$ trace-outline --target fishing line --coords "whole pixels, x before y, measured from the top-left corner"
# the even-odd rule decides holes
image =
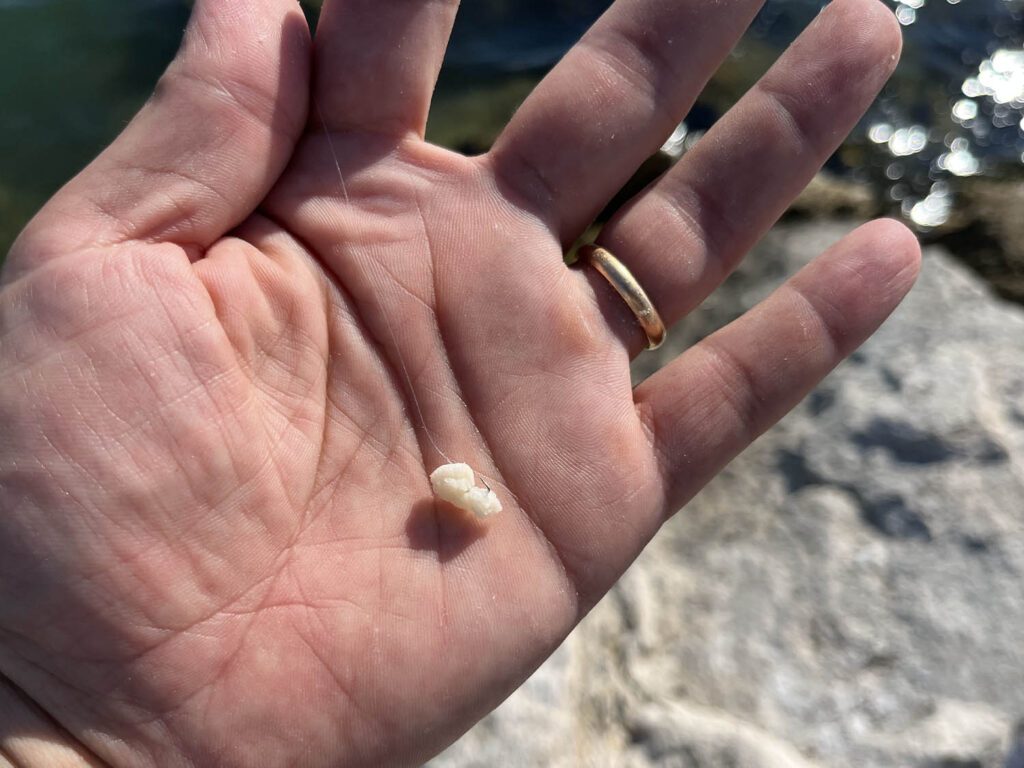
[[[415,409],[419,424],[435,451],[450,464],[455,463],[439,446],[435,440],[425,421],[422,410],[397,340],[397,338],[387,312],[382,312],[392,343],[399,360],[405,382],[412,400]],[[314,103],[339,179],[346,204],[351,204],[347,188],[340,165],[339,159],[334,147],[331,135],[319,104],[314,99]]]
[[[399,361],[405,383],[413,404],[418,424],[414,422],[414,433],[418,426],[422,430],[432,447],[448,463],[429,474],[434,493],[464,509],[472,510],[478,517],[486,517],[501,511],[501,505],[485,476],[463,463],[457,462],[446,454],[439,446],[427,424],[387,311],[382,311],[383,318]],[[338,176],[345,202],[350,205],[351,201],[331,135],[319,104],[313,100]],[[473,476],[479,476],[487,492],[474,487]],[[453,477],[461,472],[468,477]],[[508,487],[501,484],[510,494]]]

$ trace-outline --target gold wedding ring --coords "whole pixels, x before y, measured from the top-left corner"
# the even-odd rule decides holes
[[[611,285],[626,303],[637,319],[647,337],[647,348],[652,350],[661,346],[666,337],[666,328],[659,314],[647,294],[627,268],[612,254],[607,249],[594,245],[585,245],[578,251],[579,259],[592,265]]]

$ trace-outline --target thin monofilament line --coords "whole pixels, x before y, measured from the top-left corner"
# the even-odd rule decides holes
[[[403,356],[400,349],[395,332],[387,312],[382,311],[386,326],[401,367],[404,380],[413,404],[418,423],[414,423],[414,433],[418,425],[426,436],[430,444],[439,455],[449,464],[457,463],[442,450],[426,424],[424,416]],[[320,120],[337,173],[346,204],[350,204],[350,198],[331,135],[319,104],[314,98],[313,102]],[[487,482],[488,477],[480,472],[476,472],[489,492],[492,488]],[[496,483],[502,487],[515,498],[515,494],[503,483]]]
[[[438,445],[426,424],[424,416],[403,357],[400,350],[395,333],[387,312],[381,312],[383,317],[402,370],[403,376],[415,409],[418,422],[428,440],[437,453],[449,463],[456,463]],[[347,187],[340,166],[340,162],[333,146],[333,142],[321,109],[318,103],[314,99],[314,102],[337,173],[346,204],[350,203]]]
[[[431,445],[448,464],[460,463],[450,457],[439,447],[427,425],[407,368],[395,335],[393,327],[389,320],[387,312],[383,312],[384,319],[401,367],[404,379],[414,406],[419,424]],[[473,470],[481,480],[488,491],[492,490],[487,481],[488,477],[477,470]],[[515,498],[515,494],[503,483],[498,483]],[[490,478],[493,482],[496,478]]]
[[[346,184],[345,184],[338,157],[335,151],[328,127],[319,104],[314,100],[314,104],[324,132],[332,158],[338,174],[346,205],[350,202]]]
[[[420,405],[403,357],[401,353],[393,327],[389,320],[387,312],[382,312],[395,350],[415,409],[419,424],[433,447],[448,463],[456,463],[438,446],[426,424]]]

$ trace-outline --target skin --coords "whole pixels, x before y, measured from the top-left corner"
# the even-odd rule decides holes
[[[561,255],[642,160],[665,139],[758,8],[755,0],[619,0],[524,104],[490,154],[467,159],[422,141],[430,95],[457,5],[453,1],[327,0],[314,42],[294,1],[198,0],[181,52],[144,108],[116,142],[51,200],[21,235],[3,267],[0,308],[0,759],[12,765],[239,766],[417,765],[453,741],[535,670],[630,563],[662,524],[745,446],[796,403],[881,323],[911,286],[920,264],[916,241],[900,224],[882,221],[857,229],[762,303],[633,390],[627,365],[644,343],[629,309],[593,270],[565,268]],[[681,318],[713,290],[837,146],[890,74],[900,47],[897,23],[875,0],[835,0],[755,88],[672,170],[611,221],[600,239],[633,271],[669,323]],[[440,451],[487,476],[505,510],[482,525],[432,498],[427,473],[445,462]]]

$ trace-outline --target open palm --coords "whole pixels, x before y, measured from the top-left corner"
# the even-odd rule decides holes
[[[876,222],[851,235],[745,317],[696,346],[634,391],[627,364],[645,340],[627,307],[594,270],[565,268],[561,254],[686,111],[707,78],[756,12],[757,1],[619,0],[523,106],[490,154],[468,159],[422,141],[429,99],[457,3],[327,0],[314,44],[296,4],[287,0],[200,0],[181,51],[151,100],[116,143],[54,198],[21,235],[6,263],[0,306],[0,687],[1,753],[26,764],[52,754],[122,765],[315,766],[413,764],[443,748],[518,685],[558,644],[634,558],[664,520],[869,334],[907,291],[917,271],[917,245],[899,224]],[[838,144],[892,70],[900,39],[889,13],[871,0],[836,0],[766,77],[675,168],[605,227],[600,240],[638,276],[669,323],[683,316],[717,285]],[[433,499],[427,474],[449,459],[469,462],[495,488],[505,512],[482,524]]]

